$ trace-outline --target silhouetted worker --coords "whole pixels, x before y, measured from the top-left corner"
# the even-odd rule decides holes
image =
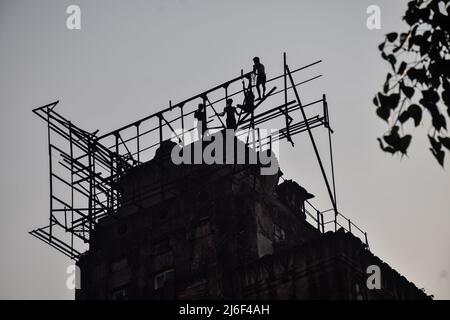
[[[251,82],[250,82],[248,87],[246,90],[244,86],[244,100],[242,105],[238,105],[236,106],[244,111],[244,112],[249,113],[253,112],[255,107],[254,105],[255,97],[252,90]]]
[[[253,128],[254,126],[254,114],[255,104],[254,106],[255,98],[255,97],[252,90],[251,80],[247,89],[244,86],[243,92],[244,90],[244,100],[242,105],[237,104],[237,107],[247,114],[244,118],[245,119],[249,114],[250,116],[250,124]],[[239,120],[241,119],[239,116]]]
[[[206,109],[204,104],[202,103],[201,102],[198,106],[198,108],[194,113],[194,118],[198,119],[197,120],[197,128],[199,137],[203,137],[204,134],[207,130],[207,122]]]
[[[236,130],[237,128],[237,124],[236,120],[235,115],[239,115],[238,114],[236,110],[232,105],[233,101],[232,99],[227,99],[226,103],[226,107],[224,108],[223,112],[218,115],[223,117],[226,113],[226,125],[227,129],[231,129]]]
[[[253,71],[256,76],[256,86],[259,98],[257,99],[260,99],[265,96],[266,86],[265,87],[266,82],[266,78],[265,69],[264,65],[261,63],[259,57],[254,57],[253,60],[254,64],[253,69]],[[260,86],[262,87],[263,93],[261,97]]]

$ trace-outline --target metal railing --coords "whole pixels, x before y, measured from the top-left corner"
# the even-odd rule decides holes
[[[305,213],[307,217],[307,221],[315,227],[322,233],[325,233],[329,231],[333,231],[335,232],[339,229],[343,229],[343,230],[352,234],[357,237],[369,248],[368,238],[367,233],[358,226],[352,221],[344,215],[338,212],[336,214],[333,208],[323,211],[318,210],[308,199],[305,203]]]

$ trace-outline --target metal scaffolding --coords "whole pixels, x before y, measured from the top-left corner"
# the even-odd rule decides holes
[[[241,75],[176,104],[169,102],[169,106],[160,111],[108,133],[99,135],[98,130],[92,133],[81,129],[55,111],[59,100],[32,111],[47,123],[50,191],[50,214],[48,224],[29,233],[55,248],[69,257],[76,260],[87,250],[91,233],[99,219],[107,216],[116,217],[119,210],[134,200],[123,200],[118,182],[129,170],[153,159],[155,152],[163,142],[174,139],[184,144],[186,135],[194,131],[195,127],[187,125],[194,122],[194,115],[198,102],[203,103],[211,114],[208,118],[208,127],[219,130],[226,129],[215,108],[229,98],[243,94],[247,86],[246,81],[251,85],[252,72],[244,73],[241,69]],[[254,111],[250,114],[241,114],[238,120],[238,135],[274,120],[284,120],[284,127],[264,138],[257,135],[255,151],[271,148],[273,141],[286,140],[294,145],[292,137],[303,132],[308,132],[331,202],[335,219],[325,222],[323,215],[330,210],[322,212],[312,207],[317,215],[307,212],[320,232],[325,232],[325,226],[333,221],[335,229],[339,226],[351,231],[357,228],[348,218],[348,228],[337,220],[343,217],[337,209],[331,138],[333,131],[330,126],[328,107],[325,95],[314,101],[302,103],[297,88],[321,77],[320,73],[296,83],[293,75],[322,63],[320,60],[291,71],[286,61],[286,54],[284,54],[282,74],[267,80],[267,85],[272,86],[264,97],[256,103]],[[326,172],[311,129],[322,126],[328,131],[331,172],[331,179]],[[170,181],[164,186],[156,186],[146,191],[148,197],[166,191],[177,184],[182,183],[183,178],[178,181]],[[282,103],[275,104],[275,96],[283,94]],[[308,108],[314,115],[308,116],[304,110]],[[367,235],[358,228],[362,233],[367,245]],[[194,171],[190,175],[199,174]]]

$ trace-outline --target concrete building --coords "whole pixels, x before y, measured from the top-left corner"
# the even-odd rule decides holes
[[[77,262],[81,269],[81,289],[76,291],[76,299],[429,299],[426,294],[370,252],[360,239],[342,229],[335,232],[322,232],[321,228],[307,222],[304,202],[314,196],[294,181],[279,182],[279,174],[268,176],[261,175],[257,164],[217,165],[174,165],[169,158],[170,143],[159,148],[154,159],[130,170],[120,180],[123,206],[117,216],[102,218],[93,232],[89,251]],[[367,268],[372,265],[380,267],[381,288],[372,290],[367,287]]]

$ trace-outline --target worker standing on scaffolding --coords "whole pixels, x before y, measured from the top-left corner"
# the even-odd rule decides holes
[[[207,124],[206,109],[204,103],[199,103],[198,108],[194,113],[194,118],[197,119],[197,130],[199,138],[202,138],[204,134],[207,130]]]
[[[254,63],[253,68],[253,72],[256,77],[256,86],[258,94],[258,99],[262,99],[265,95],[266,88],[265,83],[266,85],[266,79],[265,68],[263,64],[260,61],[259,57],[254,57],[253,60]],[[261,97],[260,86],[262,87],[263,93]]]
[[[229,129],[236,130],[237,128],[237,124],[236,120],[235,115],[239,115],[238,114],[236,110],[232,105],[233,101],[232,99],[227,99],[226,103],[226,107],[224,108],[223,112],[218,115],[223,117],[226,113],[226,128]]]

